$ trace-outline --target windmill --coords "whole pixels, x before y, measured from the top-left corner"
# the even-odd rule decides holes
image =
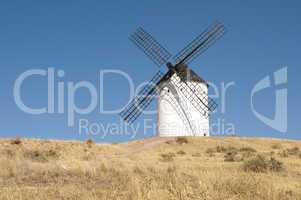
[[[120,114],[121,118],[129,124],[133,123],[143,112],[151,102],[157,95],[158,103],[158,122],[157,126],[159,136],[209,136],[209,118],[210,112],[214,111],[217,105],[208,95],[208,85],[206,81],[201,78],[192,70],[188,66],[188,64],[210,47],[214,43],[225,33],[225,28],[223,24],[217,21],[209,27],[173,57],[158,41],[142,28],[140,27],[128,38],[141,50],[159,67],[159,71],[153,77],[130,102]],[[169,70],[164,74],[160,69],[164,64]]]

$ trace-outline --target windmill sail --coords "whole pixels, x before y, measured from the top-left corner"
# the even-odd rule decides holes
[[[212,26],[208,28],[197,37],[191,42],[183,49],[177,54],[173,57],[174,60],[176,64],[185,63],[189,64],[188,63],[195,59],[195,58],[206,50],[213,44],[225,33],[225,29],[224,25],[219,22],[215,22]]]
[[[136,31],[136,32],[131,35],[130,35],[129,39],[140,49],[158,66],[160,67],[168,62],[168,61],[171,56],[171,54],[153,37],[142,28],[140,26]]]
[[[222,36],[225,32],[225,28],[223,24],[219,22],[215,22],[212,26],[208,28],[191,42],[177,54],[172,59],[176,62],[173,64],[169,62],[171,55],[162,45],[141,27],[136,30],[136,32],[130,35],[129,39],[151,59],[158,66],[166,65],[169,71],[164,75],[159,71],[151,80],[125,108],[120,114],[120,115],[126,122],[131,123],[136,120],[152,101],[162,82],[169,81],[176,87],[177,87],[182,94],[192,105],[199,112],[206,118],[208,118],[210,113],[218,106],[209,96],[208,98],[207,90],[205,91],[201,88],[205,85],[199,83],[207,83],[202,79],[185,65],[190,62],[206,50]]]
[[[132,99],[132,100],[127,106],[120,114],[124,121],[128,122],[129,124],[136,120],[144,110],[151,102],[154,98],[153,98],[156,93],[156,88],[163,76],[163,73],[159,70],[148,83],[148,84],[144,86],[142,90],[140,90],[140,91],[136,97]]]

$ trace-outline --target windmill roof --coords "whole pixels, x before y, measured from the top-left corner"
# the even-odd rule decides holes
[[[196,73],[191,69],[186,66],[187,65],[181,64],[183,65],[179,65],[177,68],[182,77],[184,77],[184,80],[189,81],[195,82],[204,83],[208,85],[207,81],[206,81],[202,78]]]

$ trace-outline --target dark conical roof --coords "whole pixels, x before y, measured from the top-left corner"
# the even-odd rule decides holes
[[[187,65],[183,64],[179,64],[177,67],[177,72],[178,70],[179,74],[184,80],[189,81],[195,82],[204,83],[208,85],[206,81],[194,72],[194,71],[187,67]]]

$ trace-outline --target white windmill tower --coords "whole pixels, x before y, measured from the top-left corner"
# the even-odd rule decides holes
[[[185,97],[192,95],[184,91],[183,87],[187,87],[180,82],[180,77],[175,73],[169,80],[162,83],[161,88],[158,97],[158,122],[157,126],[158,128],[158,132],[160,136],[209,136],[209,118],[201,112],[191,103],[191,99]],[[190,88],[193,88],[193,92],[200,96],[207,98],[208,86],[206,82],[198,76],[191,70],[184,67],[185,73],[190,73],[184,77],[190,77],[190,79],[186,81]]]
[[[151,80],[127,106],[120,114],[124,121],[131,123],[136,120],[143,111],[152,101],[154,96],[158,95],[158,124],[157,124],[159,136],[209,136],[209,114],[218,106],[212,99],[208,97],[208,85],[206,81],[201,78],[192,70],[186,65],[203,52],[225,33],[225,28],[220,22],[216,22],[196,38],[175,56],[173,58],[175,64],[168,62],[171,57],[170,53],[154,39],[151,35],[141,28],[138,28],[136,32],[129,37],[153,62],[159,66],[166,65],[169,70],[164,74],[159,70]]]

